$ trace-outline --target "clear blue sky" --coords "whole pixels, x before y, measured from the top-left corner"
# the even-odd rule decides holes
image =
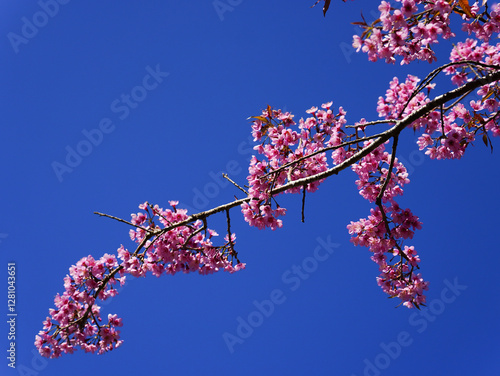
[[[79,352],[43,362],[33,360],[34,340],[70,266],[84,256],[114,252],[121,244],[131,246],[126,225],[93,215],[96,210],[127,219],[146,200],[166,207],[169,200],[178,200],[191,210],[203,210],[229,201],[240,192],[219,180],[223,170],[244,185],[250,152],[248,116],[256,115],[268,104],[305,117],[305,110],[330,100],[346,109],[349,124],[363,117],[376,120],[376,101],[395,74],[402,79],[409,72],[422,77],[433,67],[423,62],[407,67],[368,63],[366,55],[352,53],[349,47],[361,9],[369,20],[379,1],[333,2],[327,17],[309,1],[241,1],[219,17],[211,1],[150,1],[71,1],[49,9],[53,16],[46,16],[38,2],[1,3],[0,44],[3,67],[0,78],[2,126],[0,140],[2,178],[0,206],[0,282],[3,286],[0,375],[104,375],[115,374],[324,375],[452,375],[493,374],[499,367],[498,211],[499,157],[500,144],[496,138],[493,154],[479,142],[461,161],[432,161],[418,152],[412,132],[403,135],[399,155],[408,165],[411,182],[400,205],[411,208],[424,224],[412,242],[422,258],[422,274],[430,281],[429,310],[424,313],[395,306],[376,285],[377,268],[366,248],[352,247],[345,225],[368,214],[370,206],[357,194],[352,171],[326,181],[317,193],[307,196],[306,223],[300,223],[300,196],[280,197],[280,204],[288,208],[283,229],[273,232],[247,227],[238,209],[232,211],[232,226],[237,235],[237,250],[248,269],[237,273],[208,276],[184,275],[130,279],[119,295],[103,308],[103,313],[117,313],[124,320],[122,348],[99,357]],[[15,262],[17,273],[16,371],[7,367],[7,262]],[[256,306],[273,298],[273,308],[261,315]],[[55,162],[67,165],[66,157],[73,166],[58,175],[53,168]],[[223,234],[224,218],[215,218],[208,224]],[[296,265],[309,270],[303,280],[292,273]],[[26,39],[12,44],[7,35],[12,32]],[[318,246],[323,242],[331,242],[329,257]],[[67,155],[78,148],[84,156],[79,159]],[[239,341],[229,346],[225,338],[239,335]],[[437,55],[446,59],[449,51],[444,47]],[[245,332],[241,322],[255,326]],[[39,24],[34,31],[25,22]],[[93,136],[95,145],[83,142]]]

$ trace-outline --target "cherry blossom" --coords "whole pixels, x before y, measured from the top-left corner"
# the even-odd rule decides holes
[[[43,329],[36,337],[35,345],[43,356],[56,358],[65,353],[71,353],[80,348],[87,352],[102,354],[120,346],[123,342],[120,338],[120,332],[117,328],[122,326],[122,319],[115,314],[109,314],[105,323],[101,316],[101,307],[97,304],[117,295],[116,285],[124,285],[127,276],[144,277],[149,273],[157,277],[167,274],[198,272],[203,275],[211,274],[221,270],[232,273],[245,268],[245,264],[239,262],[234,247],[235,235],[226,236],[222,245],[216,246],[211,241],[219,234],[209,229],[199,220],[165,231],[170,227],[189,218],[186,210],[176,208],[178,202],[170,201],[171,209],[165,209],[145,203],[138,207],[144,211],[132,215],[131,223],[136,229],[130,231],[130,238],[138,244],[136,251],[131,252],[121,245],[117,251],[118,257],[105,253],[98,261],[90,255],[81,259],[69,269],[69,274],[64,279],[65,292],[61,295],[57,294],[54,300],[55,308],[49,310],[50,317],[46,318]]]
[[[267,106],[260,115],[251,117],[251,131],[256,143],[248,170],[247,191],[234,183],[246,196],[208,211],[188,215],[187,210],[178,207],[179,201],[168,201],[170,208],[165,209],[147,202],[139,205],[140,212],[132,214],[130,222],[99,213],[130,225],[129,235],[136,249],[120,246],[114,254],[105,254],[96,260],[90,254],[72,265],[64,280],[64,292],[57,295],[34,343],[42,356],[54,358],[81,348],[86,352],[102,354],[123,345],[119,329],[123,324],[122,319],[111,313],[103,320],[100,303],[118,295],[118,286],[123,286],[128,276],[139,277],[195,272],[205,275],[221,271],[232,273],[244,269],[235,250],[236,235],[230,229],[229,209],[240,206],[245,221],[258,229],[281,229],[286,209],[278,204],[280,193],[301,194],[304,208],[305,196],[318,190],[325,179],[349,167],[357,176],[355,183],[361,197],[370,202],[370,214],[346,226],[353,245],[367,247],[380,272],[376,280],[382,291],[408,308],[419,308],[425,304],[429,284],[419,272],[420,258],[414,246],[407,244],[422,227],[421,219],[409,208],[401,208],[397,201],[410,181],[406,168],[396,157],[399,134],[408,129],[416,133],[418,148],[432,159],[461,159],[470,145],[479,141],[492,148],[490,136],[499,136],[500,92],[500,44],[492,44],[500,31],[500,5],[456,0],[395,0],[395,6],[384,0],[379,6],[380,17],[370,25],[364,21],[358,23],[365,31],[353,39],[353,47],[367,54],[369,61],[384,60],[389,63],[408,64],[415,60],[435,62],[436,56],[432,48],[441,40],[456,37],[451,29],[452,21],[460,23],[468,38],[454,43],[448,63],[436,68],[424,80],[409,74],[404,80],[394,77],[384,95],[379,97],[376,106],[380,121],[368,121],[363,118],[351,125],[347,125],[346,112],[342,107],[334,108],[333,101],[309,108],[305,119],[296,120],[294,114]],[[208,228],[207,219],[220,212],[226,212],[227,233],[221,242],[217,232]],[[448,75],[455,89],[436,96],[437,86],[433,81],[440,74]],[[379,133],[369,131],[380,124],[390,128]],[[324,14],[328,9],[330,1],[325,1]]]

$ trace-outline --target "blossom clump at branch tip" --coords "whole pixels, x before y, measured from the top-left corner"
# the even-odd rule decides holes
[[[330,168],[325,149],[333,150],[331,165],[338,165],[354,154],[370,146],[374,140],[362,142],[356,140],[361,138],[359,134],[347,135],[345,128],[345,111],[341,108],[335,113],[332,108],[333,102],[322,104],[321,109],[313,107],[306,111],[311,116],[295,123],[291,114],[268,108],[253,120],[252,131],[258,144],[254,148],[262,157],[252,156],[249,169],[249,201],[242,204],[242,212],[247,223],[260,229],[268,227],[274,229],[282,227],[282,221],[277,217],[285,214],[285,209],[278,205],[274,191],[299,179],[317,175]],[[413,247],[402,246],[402,242],[413,237],[414,231],[421,228],[421,224],[409,209],[401,209],[394,199],[403,194],[403,186],[409,183],[408,174],[405,166],[385,150],[383,143],[350,167],[360,177],[356,182],[361,196],[374,204],[380,195],[381,201],[368,218],[352,223],[348,227],[354,244],[366,246],[375,254],[371,257],[379,266],[381,274],[378,278],[379,284],[390,297],[399,297],[406,307],[418,307],[426,301],[422,291],[427,289],[427,284],[413,273],[420,260]],[[396,112],[403,112],[404,100],[408,100],[419,80],[411,75],[402,87],[395,80],[386,94],[394,100],[385,102],[387,118],[396,118]],[[285,193],[314,192],[324,179],[317,179],[313,185],[309,183],[285,190]],[[425,103],[427,99],[419,94],[409,105],[410,112]],[[368,123],[363,118],[358,124],[361,132]],[[400,258],[391,263],[396,256],[400,252]],[[386,257],[387,252],[392,255],[391,260]]]
[[[240,205],[245,222],[258,228],[275,230],[282,227],[286,209],[278,204],[277,197],[282,193],[301,193],[303,212],[306,194],[316,192],[327,177],[349,167],[357,176],[355,183],[361,196],[371,204],[370,215],[346,226],[354,245],[367,247],[379,270],[377,283],[390,298],[397,298],[407,308],[418,308],[426,302],[425,292],[429,286],[419,272],[420,258],[414,247],[405,244],[423,226],[419,218],[408,208],[401,208],[397,201],[410,181],[407,169],[396,156],[399,135],[404,127],[416,132],[418,148],[432,159],[461,159],[469,146],[480,140],[492,149],[490,135],[500,136],[500,87],[497,82],[500,65],[500,44],[491,44],[500,31],[500,5],[456,0],[397,0],[393,2],[382,1],[379,6],[380,17],[370,25],[364,20],[355,24],[363,29],[362,35],[354,36],[353,47],[367,54],[370,61],[384,60],[390,64],[401,58],[401,64],[408,64],[415,60],[434,62],[436,57],[432,47],[441,40],[455,37],[450,27],[452,17],[457,17],[469,38],[454,44],[450,54],[450,62],[434,70],[423,80],[409,74],[404,81],[394,77],[384,95],[379,97],[376,109],[381,120],[368,123],[364,118],[347,127],[346,113],[342,107],[335,110],[331,101],[306,110],[307,118],[296,120],[293,114],[267,106],[260,115],[252,117],[252,135],[256,143],[249,167],[247,197],[216,209],[227,210],[227,235],[216,245],[219,234],[207,227],[208,212],[188,215],[187,210],[178,207],[179,201],[169,201],[170,208],[164,209],[146,202],[139,205],[140,212],[131,214],[130,226],[129,237],[137,245],[134,251],[120,245],[116,254],[105,254],[100,258],[84,257],[69,268],[69,274],[64,277],[64,292],[55,296],[54,305],[35,339],[35,344],[42,356],[56,358],[80,348],[87,352],[102,354],[122,345],[119,328],[124,324],[116,314],[108,314],[104,320],[99,303],[118,295],[118,287],[124,285],[128,275],[137,277],[170,275],[195,272],[205,276],[222,270],[232,273],[245,268],[234,248],[236,235],[230,231],[229,208]],[[431,98],[436,86],[432,81],[443,71],[460,91],[448,91],[453,102],[444,95]],[[389,130],[373,135],[366,132],[377,124],[392,125]],[[475,95],[474,99],[464,100],[468,95]]]
[[[138,227],[134,230],[130,230],[130,238],[139,245],[136,252],[131,252],[122,246],[117,249],[117,256],[106,254],[96,261],[92,256],[84,257],[71,267],[68,274],[64,279],[64,294],[54,297],[55,309],[50,309],[43,328],[36,337],[35,344],[42,356],[56,358],[65,353],[73,353],[78,347],[88,352],[101,354],[119,347],[123,342],[120,338],[120,331],[116,329],[122,326],[122,319],[115,314],[109,314],[105,323],[101,316],[101,307],[96,303],[114,297],[118,294],[117,285],[124,285],[126,276],[143,277],[149,272],[158,277],[165,274],[169,274],[197,272],[203,275],[211,274],[221,270],[233,273],[245,268],[245,264],[232,260],[237,260],[237,254],[234,249],[236,235],[226,236],[222,245],[217,246],[213,244],[211,239],[219,236],[216,232],[209,229],[199,220],[163,232],[163,229],[188,219],[187,210],[176,208],[178,201],[170,201],[171,209],[165,209],[145,203],[138,206],[143,211],[132,215],[131,223]]]

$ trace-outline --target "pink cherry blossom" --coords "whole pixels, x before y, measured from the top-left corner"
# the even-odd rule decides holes
[[[317,191],[331,168],[350,167],[357,176],[355,183],[360,195],[371,204],[370,214],[346,226],[354,245],[367,247],[380,273],[376,280],[381,289],[391,298],[397,298],[408,308],[418,308],[426,302],[425,292],[430,287],[419,272],[420,257],[414,247],[406,244],[423,225],[410,208],[401,208],[397,201],[410,181],[407,170],[396,156],[399,133],[392,135],[390,139],[381,139],[367,133],[376,122],[369,122],[363,118],[347,127],[346,111],[330,101],[306,110],[308,117],[295,120],[295,115],[269,106],[258,116],[252,117],[251,132],[256,143],[248,170],[246,197],[224,208],[227,215],[227,235],[218,243],[219,234],[207,227],[208,213],[188,214],[187,210],[178,207],[179,201],[170,200],[168,209],[145,202],[139,205],[140,212],[131,214],[129,236],[136,249],[121,245],[115,254],[106,253],[97,259],[90,255],[82,258],[69,268],[69,273],[63,278],[64,292],[55,296],[54,304],[34,342],[42,356],[53,358],[82,349],[86,352],[102,354],[123,345],[118,328],[124,324],[118,315],[109,313],[103,321],[100,303],[118,295],[118,285],[123,286],[127,277],[161,276],[195,272],[206,275],[222,271],[233,273],[245,268],[235,249],[236,235],[230,231],[229,207],[240,206],[245,221],[258,228],[275,230],[284,226],[282,219],[287,210],[278,203],[280,193],[304,195]],[[469,37],[455,43],[449,55],[450,62],[434,71],[425,80],[409,74],[404,80],[394,77],[384,95],[379,97],[376,108],[382,124],[396,127],[400,124],[416,133],[418,148],[432,159],[460,159],[477,140],[491,147],[490,136],[500,136],[500,87],[490,74],[497,71],[500,64],[500,43],[493,43],[500,32],[500,5],[439,0],[396,0],[393,5],[383,0],[378,7],[381,16],[372,24],[362,23],[363,33],[354,37],[353,47],[367,54],[369,61],[384,60],[389,63],[408,64],[415,60],[433,62],[437,59],[432,47],[441,40],[456,37],[450,27],[452,20],[460,23]],[[449,76],[452,84],[468,90],[455,102],[437,105],[431,97],[439,88],[432,81],[441,72]],[[476,95],[473,99],[464,100],[467,95]],[[471,92],[469,83],[477,83]]]

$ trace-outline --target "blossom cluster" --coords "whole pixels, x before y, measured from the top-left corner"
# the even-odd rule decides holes
[[[369,25],[365,22],[361,25],[365,30],[361,36],[354,35],[353,46],[359,51],[360,49],[367,54],[370,61],[376,61],[383,58],[389,63],[394,63],[397,56],[402,57],[401,64],[407,64],[416,59],[432,62],[436,59],[432,45],[438,42],[439,37],[446,39],[453,37],[454,33],[450,30],[450,15],[453,9],[449,2],[444,0],[429,1],[419,0],[395,0],[401,3],[400,7],[393,8],[389,2],[383,0],[378,8],[380,12],[380,16],[373,24]]]
[[[271,209],[273,190],[301,178],[312,176],[327,170],[329,166],[325,150],[332,150],[332,165],[338,165],[357,152],[370,146],[374,140],[361,142],[359,133],[348,135],[345,129],[345,112],[341,107],[335,115],[330,102],[322,105],[320,109],[313,107],[306,112],[312,116],[295,123],[292,114],[268,108],[259,116],[253,118],[252,133],[257,144],[254,149],[261,155],[262,159],[252,156],[248,179],[250,200],[242,205],[242,211],[248,223],[262,229],[268,227],[274,229],[282,226],[281,220],[276,217],[285,213],[284,208]],[[401,248],[404,239],[412,238],[415,229],[421,229],[421,224],[409,209],[401,210],[394,199],[403,193],[402,187],[410,181],[405,166],[386,151],[383,143],[351,166],[358,176],[357,185],[361,196],[373,203],[380,196],[382,205],[372,210],[372,215],[348,226],[354,244],[368,247],[374,254],[371,259],[379,265],[381,273],[378,279],[381,288],[391,297],[400,297],[407,307],[417,307],[426,301],[422,291],[428,288],[421,276],[412,273],[418,266],[419,259],[413,248]],[[396,113],[414,110],[426,102],[426,98],[421,95],[409,98],[419,81],[411,76],[401,88],[396,81],[391,86],[389,96],[396,96],[400,99],[379,104],[388,117],[397,118]],[[323,179],[318,179],[306,185],[287,189],[286,193],[297,193],[304,189],[308,192],[314,192]],[[367,123],[363,120],[358,123],[361,128]],[[391,262],[397,254],[401,259]],[[404,108],[404,100],[411,102]],[[390,260],[386,257],[387,253],[393,255]]]
[[[391,155],[383,150],[383,145],[352,167],[359,177],[356,182],[360,190],[360,194],[371,202],[375,202],[382,191],[382,203],[371,209],[371,215],[356,222],[352,222],[347,226],[349,233],[353,236],[351,240],[353,244],[367,247],[374,254],[370,257],[379,267],[381,273],[377,280],[380,287],[392,298],[399,297],[407,308],[418,307],[426,301],[422,290],[428,290],[428,283],[424,281],[421,275],[412,273],[418,266],[420,259],[413,247],[401,246],[404,239],[413,239],[414,231],[422,227],[418,217],[413,214],[410,209],[402,209],[393,198],[403,193],[402,186],[409,183],[408,175],[405,167],[395,158],[393,163],[395,167],[390,178],[388,177]],[[386,189],[382,190],[387,178]]]
[[[454,84],[461,85],[474,79],[482,79],[500,66],[500,44],[490,44],[491,39],[500,32],[500,4],[493,4],[489,8],[487,2],[470,4],[468,1],[449,1],[395,0],[402,5],[394,7],[384,0],[379,6],[380,18],[369,26],[366,22],[360,24],[365,30],[361,36],[354,36],[353,46],[367,53],[372,62],[384,57],[387,62],[395,62],[397,55],[402,57],[402,64],[417,60],[435,61],[435,55],[431,48],[440,38],[447,39],[454,36],[450,28],[450,20],[453,13],[462,17],[462,29],[475,37],[455,44],[450,55],[450,63],[443,71],[450,76]],[[471,100],[467,107],[460,102],[445,109],[435,110],[415,121],[410,127],[423,130],[417,144],[433,159],[458,159],[462,157],[467,146],[473,142],[479,134],[486,145],[490,145],[489,132],[496,136],[500,135],[498,120],[500,104],[500,88],[497,82],[490,82],[486,80],[477,92],[478,100]],[[426,104],[429,100],[423,89],[433,90],[435,84],[428,84],[423,87],[418,87],[419,79],[409,75],[404,83],[400,83],[397,78],[393,79],[384,99],[380,96],[377,109],[380,117],[387,119],[401,119]]]
[[[421,117],[409,125],[409,127],[422,132],[417,141],[420,150],[424,150],[431,159],[460,159],[469,145],[473,143],[479,133],[487,146],[490,142],[489,135],[500,136],[500,128],[498,124],[500,101],[498,94],[496,93],[499,89],[497,83],[490,83],[480,87],[477,93],[480,99],[469,101],[469,108],[459,102],[445,109],[436,109]],[[379,116],[386,119],[401,119],[425,105],[430,100],[417,83],[421,82],[417,77],[409,75],[404,83],[399,83],[397,76],[392,80],[385,97],[379,97],[377,109]],[[446,73],[459,75],[457,67],[453,65],[445,69]],[[434,83],[426,86],[429,93],[434,87]],[[489,71],[479,67],[476,71]],[[457,48],[464,47],[459,44]]]
[[[409,181],[406,168],[395,156],[398,135],[393,135],[392,154],[385,150],[387,143],[374,145],[374,137],[366,137],[366,127],[374,124],[362,119],[347,131],[345,113],[341,106],[335,113],[331,102],[307,110],[308,117],[295,122],[293,114],[268,107],[258,116],[253,117],[252,128],[257,156],[252,156],[249,168],[247,200],[240,206],[245,220],[252,226],[274,230],[283,226],[281,218],[287,211],[277,203],[275,197],[280,193],[315,192],[324,180],[324,174],[305,183],[298,180],[315,176],[343,163],[356,154],[368,150],[349,167],[357,174],[356,184],[361,196],[373,204],[370,215],[347,226],[353,244],[368,247],[380,272],[376,282],[390,298],[399,298],[404,306],[411,308],[425,304],[425,292],[429,285],[418,272],[420,259],[414,247],[403,244],[423,225],[410,209],[402,209],[396,201]],[[436,107],[407,126],[419,134],[417,145],[432,159],[460,159],[468,146],[480,137],[485,144],[491,146],[489,135],[499,136],[500,88],[497,82],[484,78],[500,66],[500,43],[495,45],[489,43],[500,31],[500,5],[456,0],[395,0],[396,7],[383,0],[379,7],[380,17],[370,25],[364,21],[357,24],[364,28],[362,35],[354,37],[353,47],[368,54],[369,61],[381,59],[393,64],[399,57],[403,65],[415,60],[436,61],[433,44],[455,36],[450,27],[452,14],[461,17],[463,30],[474,37],[455,44],[450,55],[450,63],[441,68],[456,86],[478,79],[481,84],[474,99],[465,104],[463,99],[469,92],[448,106]],[[150,273],[158,277],[169,274],[198,272],[204,276],[219,271],[235,272],[244,268],[234,249],[235,235],[231,233],[228,219],[228,232],[221,245],[213,245],[213,239],[219,235],[207,227],[206,217],[190,217],[186,210],[177,208],[178,202],[169,200],[171,208],[165,209],[146,203],[140,205],[141,212],[132,214],[130,236],[137,246],[134,252],[119,246],[116,255],[105,254],[98,260],[89,255],[72,266],[64,280],[65,291],[54,299],[55,308],[51,309],[34,343],[43,356],[55,358],[80,348],[87,352],[102,354],[121,345],[120,330],[123,321],[115,314],[108,314],[107,321],[103,320],[99,303],[118,295],[117,287],[124,284],[127,276],[143,277]],[[400,121],[428,104],[434,76],[421,82],[416,76],[408,75],[404,82],[394,77],[384,96],[378,99],[377,114],[389,123]],[[332,151],[330,163],[326,151]],[[325,2],[325,13],[330,2]]]
[[[423,291],[428,289],[428,283],[424,281],[420,274],[413,273],[420,260],[413,247],[402,246],[404,239],[412,239],[416,229],[421,229],[421,222],[410,210],[400,208],[394,198],[403,194],[403,186],[409,183],[408,174],[404,165],[394,156],[384,150],[386,145],[382,144],[350,168],[359,176],[356,182],[360,195],[370,202],[378,204],[375,208],[371,208],[371,215],[356,222],[351,222],[347,227],[353,244],[368,247],[373,254],[371,258],[379,267],[381,273],[377,280],[380,287],[392,298],[399,297],[407,308],[418,307],[426,301]],[[364,141],[363,148],[368,147],[373,141]],[[389,259],[386,254],[392,255]]]
[[[100,306],[95,304],[97,299],[102,301],[117,295],[116,285],[125,283],[125,277],[115,278],[113,271],[118,267],[117,258],[113,255],[106,254],[96,261],[92,256],[84,257],[71,267],[68,274],[64,279],[65,292],[61,295],[57,294],[54,300],[55,308],[49,310],[50,317],[45,318],[43,329],[36,337],[35,344],[42,356],[54,358],[60,357],[64,353],[72,353],[79,347],[88,352],[97,353],[103,353],[121,345],[120,331],[116,328],[122,326],[122,319],[109,313],[107,323],[102,322]]]
[[[408,209],[402,209],[394,202],[389,206],[383,206],[384,215],[378,207],[371,209],[371,215],[356,222],[351,222],[348,226],[349,233],[353,235],[353,244],[368,247],[373,253],[372,259],[379,267],[381,273],[377,280],[378,285],[392,298],[396,297],[400,298],[404,306],[409,308],[418,307],[426,302],[424,291],[428,289],[428,282],[424,281],[420,273],[415,275],[414,269],[418,267],[420,260],[413,246],[402,248],[399,244],[401,239],[412,238],[415,230],[421,228],[421,223],[415,215]],[[387,224],[394,225],[388,234],[387,230]]]
[[[255,116],[252,125],[252,135],[258,143],[254,148],[263,158],[252,156],[250,163],[248,180],[249,186],[248,195],[251,199],[242,205],[242,212],[246,221],[251,225],[262,229],[268,227],[274,230],[282,226],[282,220],[277,218],[286,213],[286,209],[277,205],[276,209],[272,208],[273,198],[273,191],[286,184],[306,177],[315,175],[328,169],[326,153],[317,153],[327,145],[331,145],[342,142],[343,132],[340,128],[346,123],[344,110],[339,108],[338,113],[334,114],[331,108],[333,102],[322,104],[322,110],[314,106],[306,112],[312,116],[305,119],[300,119],[299,124],[294,123],[293,115],[288,112],[284,113],[280,110],[273,110],[269,105],[260,116]],[[315,192],[323,179],[306,184],[302,187],[295,187],[288,189],[285,193],[297,193],[304,189],[308,192]]]
[[[170,201],[172,209],[165,209],[145,203],[138,207],[144,211],[132,215],[131,224],[137,227],[130,231],[130,238],[138,244],[136,252],[131,252],[121,245],[117,252],[118,256],[106,254],[97,260],[90,256],[85,257],[69,268],[69,274],[64,279],[64,294],[54,297],[55,309],[50,309],[42,330],[36,337],[35,344],[42,356],[56,358],[65,353],[73,353],[78,347],[88,352],[101,354],[120,346],[122,342],[118,328],[122,326],[122,319],[115,314],[109,314],[107,323],[103,322],[98,301],[104,301],[118,294],[117,285],[123,285],[128,274],[137,277],[145,276],[149,272],[158,277],[165,274],[175,274],[180,271],[185,273],[194,272],[204,275],[223,270],[232,273],[244,268],[245,264],[239,262],[234,248],[235,234],[226,235],[223,246],[214,246],[211,239],[219,234],[207,228],[202,220],[190,222],[186,210],[177,208],[178,202]],[[187,222],[180,227],[176,223]]]
[[[401,64],[407,64],[414,60],[435,61],[436,57],[431,46],[439,42],[439,38],[448,39],[455,36],[450,27],[452,14],[456,14],[462,17],[463,23],[462,29],[470,34],[474,34],[477,39],[488,42],[494,34],[500,32],[500,8],[498,4],[494,4],[489,11],[486,3],[481,8],[476,1],[471,7],[467,1],[425,0],[395,0],[402,5],[394,7],[387,1],[382,1],[378,8],[380,16],[376,21],[369,25],[365,22],[359,23],[364,30],[360,36],[354,35],[353,45],[357,50],[361,50],[367,54],[370,61],[376,61],[381,58],[393,64],[398,56],[402,58]]]

